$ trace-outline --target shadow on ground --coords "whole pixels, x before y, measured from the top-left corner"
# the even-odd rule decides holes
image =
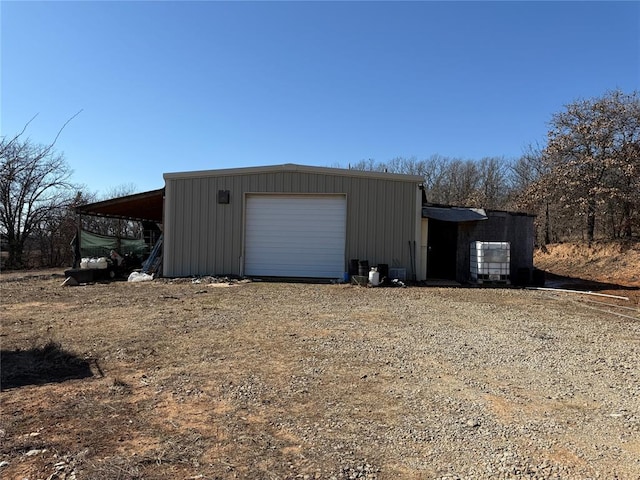
[[[37,347],[27,350],[18,350],[12,351],[0,350],[0,391],[29,385],[39,385],[49,383],[57,383],[72,379],[80,379],[93,376],[90,366],[90,361],[78,357],[74,354],[63,350],[58,343],[50,342],[42,347]]]
[[[621,285],[612,283],[600,282],[591,280],[572,277],[556,275],[549,272],[545,272],[545,280],[544,287],[551,288],[557,288],[580,291],[602,291],[617,290],[636,291],[640,290],[638,287]]]

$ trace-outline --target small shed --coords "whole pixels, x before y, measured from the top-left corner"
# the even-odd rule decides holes
[[[525,284],[529,283],[533,274],[534,228],[535,216],[517,212],[425,204],[422,209],[423,225],[427,240],[427,277],[453,280],[463,283],[470,281],[470,254],[469,247],[472,242],[510,242],[510,276],[514,283]]]

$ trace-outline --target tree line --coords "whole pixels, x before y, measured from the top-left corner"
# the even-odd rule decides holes
[[[631,239],[640,236],[640,99],[638,91],[628,94],[615,90],[596,98],[576,101],[566,106],[563,111],[553,114],[549,126],[546,145],[530,145],[519,158],[489,157],[475,160],[446,157],[435,155],[425,159],[399,157],[386,162],[364,160],[349,166],[354,169],[382,171],[423,176],[427,202],[440,204],[525,212],[536,215],[537,237],[538,245],[568,240],[583,240],[590,243],[597,239]]]
[[[353,169],[418,175],[423,177],[427,202],[435,204],[525,212],[536,215],[537,243],[541,245],[567,240],[638,239],[640,234],[640,92],[625,93],[616,89],[596,98],[576,100],[552,115],[545,144],[528,146],[519,158],[489,157],[478,159],[453,158],[436,154],[424,159],[399,157],[386,161],[364,160],[348,166]],[[34,263],[32,252],[38,252],[37,264],[54,266],[69,265],[71,253],[70,243],[78,226],[74,207],[98,200],[95,195],[70,182],[71,171],[62,154],[55,151],[56,139],[47,145],[35,144],[24,136],[24,130],[13,137],[0,138],[0,228],[4,266],[10,268],[20,268]],[[85,226],[98,233],[126,236],[139,234],[139,225],[132,221],[84,218]],[[130,186],[110,192],[112,197],[133,193]]]

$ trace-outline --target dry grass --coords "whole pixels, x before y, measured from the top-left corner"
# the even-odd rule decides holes
[[[548,245],[544,250],[537,250],[535,254],[535,264],[539,268],[561,275],[595,281],[605,282],[617,285],[632,287],[640,287],[640,242],[609,242],[595,243],[589,246],[579,243],[565,243]]]
[[[443,472],[426,460],[439,448],[429,441],[429,421],[456,419],[457,409],[486,405],[497,423],[542,418],[549,404],[525,377],[515,386],[502,385],[499,379],[511,374],[504,367],[480,365],[476,371],[463,371],[446,357],[446,352],[429,351],[422,342],[439,329],[500,334],[511,318],[523,314],[553,318],[582,310],[572,304],[560,306],[513,291],[422,289],[367,289],[337,285],[249,284],[220,289],[183,280],[132,284],[121,282],[62,288],[60,278],[31,278],[2,283],[2,456],[10,464],[2,469],[3,478],[46,478],[56,472],[92,479],[217,478],[328,478],[333,474],[370,470],[370,478],[431,478]],[[495,327],[484,317],[470,318],[470,312],[498,312],[505,323]],[[544,330],[533,332],[534,342],[554,342],[557,336]],[[507,389],[516,389],[526,408],[499,393]],[[413,313],[432,302],[438,307],[428,317]],[[561,410],[574,418],[574,410],[563,404]],[[478,382],[497,390],[489,395]],[[451,463],[461,455],[451,451]],[[578,463],[562,460],[570,469]],[[82,375],[73,374],[80,364]],[[17,359],[26,354],[29,362]]]

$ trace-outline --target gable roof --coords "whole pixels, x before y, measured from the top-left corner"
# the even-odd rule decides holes
[[[422,176],[373,171],[369,171],[348,169],[327,167],[322,167],[294,164],[287,164],[266,166],[246,167],[228,169],[208,170],[164,173],[164,179],[178,179],[198,177],[214,177],[237,175],[286,172],[299,172],[329,175],[337,175],[359,177],[385,179],[385,180],[408,181],[421,183],[425,180]]]

